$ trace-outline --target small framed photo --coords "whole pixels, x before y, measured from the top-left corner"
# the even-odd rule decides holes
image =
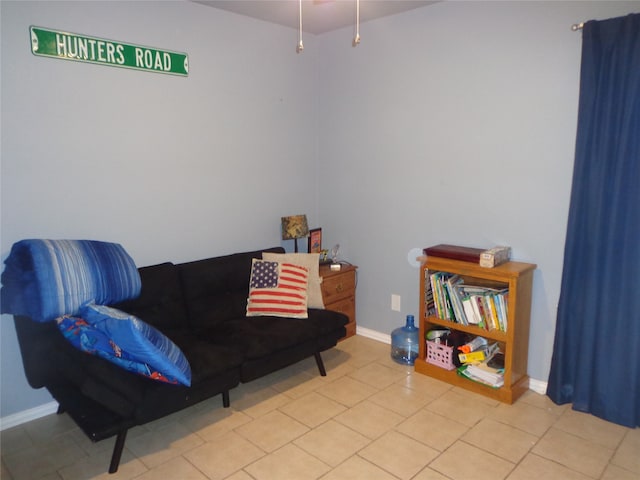
[[[316,228],[309,231],[308,244],[308,253],[320,253],[322,249],[322,228]]]

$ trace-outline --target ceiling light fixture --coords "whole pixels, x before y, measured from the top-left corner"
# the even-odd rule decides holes
[[[304,51],[303,38],[302,3],[303,0],[298,0],[299,28],[298,42],[296,48],[296,53],[300,54]],[[355,33],[355,35],[352,42],[352,46],[355,47],[360,44],[361,41],[359,29],[360,25],[360,0],[355,0],[356,6]],[[315,0],[315,2],[320,3],[324,1],[334,1],[332,0]]]
[[[352,43],[352,46],[355,47],[360,43],[359,24],[360,24],[360,0],[356,0],[356,31],[355,36]]]
[[[298,43],[296,49],[297,54],[301,53],[304,49],[302,35],[302,0],[299,0],[299,34]]]

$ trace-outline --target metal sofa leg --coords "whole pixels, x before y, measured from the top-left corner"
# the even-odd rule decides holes
[[[223,406],[225,408],[229,408],[230,404],[230,397],[229,390],[226,390],[222,392]]]
[[[319,370],[321,376],[326,376],[326,372],[325,368],[320,352],[315,352],[314,354],[317,366]]]
[[[111,460],[108,472],[111,474],[116,472],[118,469],[121,457],[127,434],[127,430],[123,430],[117,434],[115,445],[113,451]]]

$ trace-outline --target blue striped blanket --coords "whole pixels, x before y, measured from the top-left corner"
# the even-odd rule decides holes
[[[0,291],[1,313],[30,316],[33,320],[44,322],[52,320],[62,315],[76,315],[82,305],[90,301],[100,304],[112,304],[139,296],[141,288],[141,280],[134,261],[120,244],[86,240],[53,240],[27,239],[15,243],[5,261],[5,268],[1,276],[2,286]]]

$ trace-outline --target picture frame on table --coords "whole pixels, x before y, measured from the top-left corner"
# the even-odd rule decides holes
[[[320,228],[309,229],[308,246],[308,253],[321,253],[322,249],[322,229]]]

